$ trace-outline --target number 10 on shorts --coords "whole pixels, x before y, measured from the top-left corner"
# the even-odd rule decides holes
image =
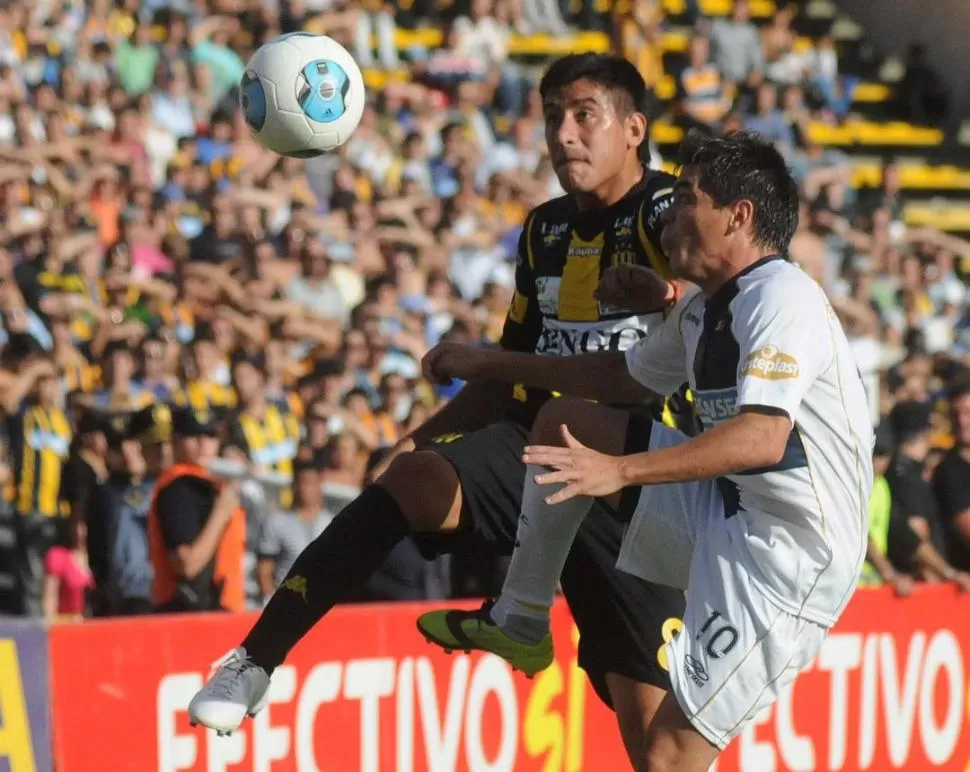
[[[720,612],[714,610],[695,636],[695,641],[700,642],[704,640],[705,652],[711,659],[718,659],[726,655],[736,646],[739,636],[737,629],[721,617]]]

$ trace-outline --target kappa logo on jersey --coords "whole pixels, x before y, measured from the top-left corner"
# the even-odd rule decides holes
[[[603,245],[601,239],[595,240],[591,242],[585,242],[578,239],[571,242],[567,253],[567,257],[577,257],[582,258],[595,256],[599,256],[602,252]]]
[[[799,376],[800,369],[797,360],[793,357],[781,351],[773,345],[767,345],[748,355],[743,367],[743,374],[768,380],[774,380],[793,379]]]
[[[540,230],[542,237],[542,241],[545,246],[550,246],[565,235],[569,228],[568,223],[564,223],[552,224],[542,223]]]

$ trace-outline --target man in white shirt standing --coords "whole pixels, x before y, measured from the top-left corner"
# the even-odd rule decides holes
[[[638,770],[706,771],[722,749],[810,663],[856,587],[866,550],[873,436],[865,392],[844,333],[820,286],[784,257],[798,218],[797,188],[777,150],[751,135],[737,134],[722,138],[687,137],[682,169],[662,239],[675,273],[699,287],[679,299],[661,324],[630,350],[559,359],[441,346],[426,357],[424,371],[435,378],[511,380],[605,402],[646,390],[669,394],[688,381],[705,430],[695,438],[615,409],[569,397],[547,402],[534,426],[515,552],[503,592],[490,614],[461,629],[474,645],[517,663],[552,662],[548,614],[571,543],[596,497],[607,499],[629,522],[617,568],[689,592],[682,628],[663,649],[672,686],[646,734]],[[598,301],[621,309],[654,304],[670,295],[661,281],[647,269],[622,265],[603,278]]]

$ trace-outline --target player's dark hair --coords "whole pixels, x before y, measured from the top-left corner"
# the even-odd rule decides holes
[[[743,200],[751,201],[754,206],[754,240],[759,246],[786,254],[791,240],[796,230],[799,216],[799,203],[797,186],[783,158],[772,144],[751,133],[735,132],[722,137],[708,136],[692,130],[681,144],[679,163],[682,168],[696,170],[699,188],[713,199],[715,206],[726,207]]]
[[[622,56],[602,53],[580,53],[567,55],[553,62],[542,78],[539,87],[540,96],[544,101],[551,93],[580,80],[587,80],[603,87],[620,99],[616,106],[627,112],[635,111],[647,114],[649,106],[647,89],[644,79],[634,64]]]
[[[650,94],[643,77],[635,65],[625,58],[615,54],[593,53],[578,53],[565,56],[553,62],[540,81],[539,92],[543,101],[551,94],[579,80],[587,80],[608,90],[613,98],[617,111],[624,115],[634,112],[642,113],[649,118],[653,106]],[[649,161],[649,141],[645,138],[638,150],[638,158],[645,163]]]

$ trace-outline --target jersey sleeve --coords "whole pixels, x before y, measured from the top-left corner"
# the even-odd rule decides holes
[[[837,323],[818,286],[804,287],[799,283],[776,285],[764,281],[764,291],[753,290],[743,295],[734,310],[732,328],[739,347],[737,407],[761,407],[784,412],[794,424],[802,400],[812,384],[828,366],[832,358],[833,346],[830,326]]]
[[[696,297],[696,292],[681,299],[662,323],[652,328],[640,342],[625,351],[628,373],[637,381],[650,390],[665,396],[675,393],[688,380],[686,368],[686,348],[681,327],[684,314]]]
[[[517,249],[514,294],[506,319],[500,341],[501,347],[506,350],[533,353],[542,331],[542,317],[537,303],[531,235],[535,219],[535,214],[528,219],[520,237]]]
[[[673,202],[673,185],[675,181],[672,176],[664,174],[653,186],[640,208],[637,222],[639,238],[650,260],[650,267],[665,278],[670,279],[673,275],[667,258],[663,251],[660,237],[664,226],[663,215]]]

